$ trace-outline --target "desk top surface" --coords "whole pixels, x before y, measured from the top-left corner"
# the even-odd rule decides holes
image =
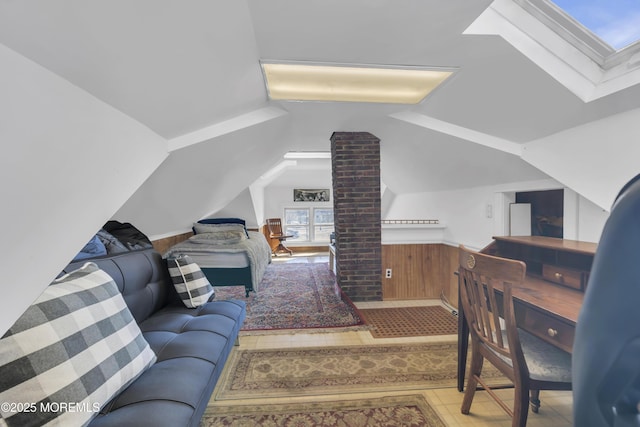
[[[572,252],[582,253],[591,255],[595,254],[597,247],[596,243],[563,239],[550,237],[538,236],[494,236],[493,239],[499,241],[509,242],[523,244],[525,245]]]
[[[579,312],[583,302],[584,296],[583,292],[549,282],[537,277],[527,276],[523,286],[513,286],[513,294],[514,298],[533,308],[542,310],[568,322],[575,325],[578,319]]]
[[[553,283],[543,279],[539,274],[527,274],[525,282],[520,286],[514,286],[513,291],[514,298],[535,309],[542,310],[556,317],[575,325],[584,299],[583,291],[574,289]],[[562,252],[581,254],[591,258],[595,253],[598,244],[595,243],[540,236],[497,236],[493,238],[497,242],[507,242],[513,244],[550,249]]]

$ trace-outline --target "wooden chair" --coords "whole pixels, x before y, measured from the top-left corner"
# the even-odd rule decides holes
[[[471,334],[471,365],[467,384],[461,408],[462,414],[468,414],[479,383],[512,418],[512,426],[525,427],[528,415],[529,394],[533,412],[539,412],[539,390],[571,390],[571,355],[536,337],[522,330],[517,328],[512,293],[512,286],[518,286],[524,281],[526,266],[523,262],[488,255],[468,250],[462,244],[459,248],[459,265],[461,302]],[[513,383],[514,391],[514,404],[512,409],[500,399],[484,380],[481,374],[485,358]]]
[[[279,252],[285,252],[292,256],[292,251],[284,245],[284,241],[288,238],[295,237],[292,235],[288,235],[284,234],[282,227],[282,223],[280,218],[270,218],[266,220],[268,232],[271,239],[278,239],[278,245],[271,251],[276,257]]]

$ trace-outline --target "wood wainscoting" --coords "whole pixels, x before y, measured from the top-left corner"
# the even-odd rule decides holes
[[[193,236],[193,232],[188,232],[152,241],[152,244],[155,250],[161,254],[165,253],[173,246],[181,242],[186,240],[190,237]]]
[[[457,270],[458,260],[458,251],[457,247],[441,244],[395,244],[391,245],[382,245],[382,280],[383,300],[439,299],[443,293],[449,303],[457,307],[457,276],[453,273]],[[385,274],[387,269],[392,269],[392,278],[386,278]]]
[[[453,274],[457,270],[458,258],[458,247],[441,244],[400,244],[386,245],[382,244],[382,269],[381,273],[383,300],[439,299],[443,293],[449,303],[458,308],[457,290],[457,277]],[[160,253],[164,253],[172,246],[191,237],[193,233],[185,233],[153,241],[154,248]],[[305,252],[328,252],[328,246],[321,247],[307,247],[303,248],[293,247],[294,251]],[[390,279],[385,278],[385,272],[388,268],[392,269],[392,275]]]

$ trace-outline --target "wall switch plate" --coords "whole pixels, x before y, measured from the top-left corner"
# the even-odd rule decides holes
[[[388,279],[392,277],[392,269],[388,268],[387,268],[385,273],[385,277]]]

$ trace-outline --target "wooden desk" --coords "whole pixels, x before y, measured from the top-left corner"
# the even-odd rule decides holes
[[[524,285],[513,288],[513,293],[516,318],[519,327],[568,352],[572,351],[576,323],[583,300],[584,292],[595,253],[596,244],[592,243],[536,236],[524,237],[494,237],[494,241],[480,252],[487,254],[524,261],[527,265],[527,275]],[[469,332],[463,310],[459,306],[458,331],[458,390],[463,391],[465,377]]]

